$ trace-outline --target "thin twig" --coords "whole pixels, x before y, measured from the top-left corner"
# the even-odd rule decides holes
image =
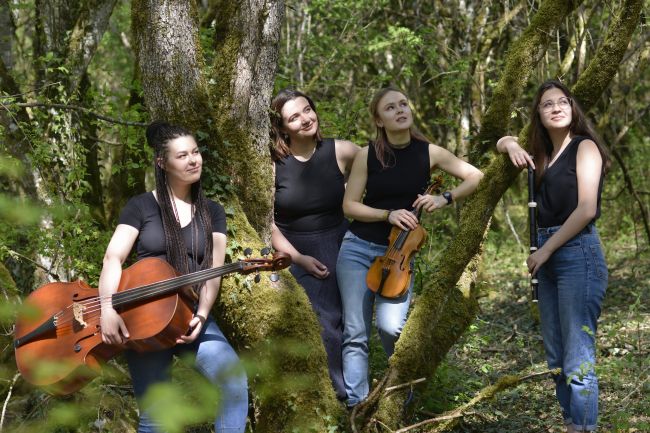
[[[559,374],[562,369],[554,369],[541,372],[533,373],[522,377],[510,376],[501,377],[495,384],[487,386],[479,391],[474,398],[465,404],[447,413],[437,417],[425,420],[413,425],[405,427],[393,433],[403,433],[418,427],[425,425],[443,421],[449,421],[453,422],[457,419],[469,414],[469,409],[482,401],[493,397],[496,393],[515,386],[524,381],[534,378],[551,374]]]
[[[426,377],[421,377],[423,378],[416,379],[412,381],[405,383],[385,388],[384,393],[384,395],[392,391],[401,389],[403,388],[412,386],[412,385],[426,381]]]
[[[11,106],[11,105],[19,107],[28,108],[36,107],[53,108],[81,111],[96,118],[107,122],[129,126],[134,126],[145,127],[149,124],[146,123],[120,120],[108,117],[94,112],[88,108],[76,105],[41,103],[9,103],[4,105]]]
[[[2,413],[0,417],[0,432],[2,432],[5,417],[6,409],[10,400],[12,394],[13,388],[17,380],[17,379],[20,375],[20,373],[16,373],[14,376],[8,391],[7,396],[5,399],[2,410]]]
[[[364,401],[354,406],[349,418],[351,427],[353,433],[358,433],[356,426],[355,419],[359,416],[363,416],[369,407],[376,402],[378,396],[382,391],[384,386],[388,379],[388,374],[386,374],[377,385],[375,388]]]
[[[434,418],[428,419],[413,425],[405,427],[394,432],[395,433],[403,433],[408,431],[431,423],[450,420],[462,417],[473,414],[473,412],[460,412],[455,414],[445,415]]]

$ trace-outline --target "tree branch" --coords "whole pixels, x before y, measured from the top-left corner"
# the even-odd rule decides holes
[[[15,106],[23,108],[41,107],[48,108],[57,108],[61,109],[81,111],[100,120],[116,124],[131,126],[145,127],[149,124],[146,123],[130,121],[125,121],[112,118],[96,113],[89,109],[88,108],[76,105],[48,103],[10,103],[1,105],[6,106]]]
[[[429,424],[446,421],[448,422],[432,431],[440,432],[448,429],[454,426],[458,421],[458,419],[463,417],[468,414],[469,409],[481,402],[492,398],[498,393],[510,388],[514,387],[525,381],[549,375],[555,375],[561,373],[560,368],[538,372],[523,376],[503,376],[494,384],[486,387],[479,391],[476,396],[467,403],[449,412],[438,417],[429,419],[395,431],[394,433],[404,433],[409,431]]]

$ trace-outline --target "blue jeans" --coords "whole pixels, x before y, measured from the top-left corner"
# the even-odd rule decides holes
[[[549,368],[562,368],[561,374],[555,377],[557,399],[561,407],[565,424],[573,424],[574,429],[591,431],[596,429],[598,412],[598,380],[594,370],[596,359],[595,335],[607,284],[608,273],[598,234],[594,226],[590,224],[577,235],[558,249],[540,269],[538,273],[539,285],[539,308],[541,320],[541,328],[547,360]],[[538,229],[538,238],[540,248],[560,227]]]
[[[362,240],[349,231],[344,236],[337,263],[337,278],[341,297],[343,313],[343,375],[348,398],[347,405],[352,406],[358,404],[366,398],[369,392],[368,369],[369,341],[372,322],[373,303],[376,309],[376,326],[385,352],[390,357],[394,350],[395,343],[399,336],[405,323],[410,302],[413,280],[406,294],[399,298],[389,299],[380,296],[369,290],[366,284],[366,274],[375,257],[384,255],[386,246]]]
[[[140,401],[149,387],[154,384],[170,380],[170,371],[173,355],[191,351],[196,354],[196,368],[221,390],[221,403],[214,423],[215,433],[244,433],[248,411],[247,379],[245,373],[238,369],[239,359],[212,317],[208,317],[201,332],[195,341],[188,345],[180,344],[170,349],[159,351],[141,353],[129,350],[125,352],[132,379],[135,396]],[[158,433],[160,427],[147,412],[141,409],[138,433]]]

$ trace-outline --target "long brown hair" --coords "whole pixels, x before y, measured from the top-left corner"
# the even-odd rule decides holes
[[[154,121],[147,127],[146,134],[147,142],[154,150],[154,163],[157,199],[161,210],[167,257],[168,262],[179,272],[185,274],[194,271],[189,265],[187,249],[182,236],[180,223],[177,219],[174,204],[170,195],[166,174],[164,167],[168,156],[168,143],[172,140],[180,137],[193,136],[190,131],[181,126],[171,124],[164,121]],[[212,267],[212,252],[213,248],[211,219],[208,208],[207,200],[201,188],[200,180],[191,185],[191,198],[196,214],[191,217],[198,216],[205,238],[203,260],[199,265],[199,269],[206,269]],[[194,228],[191,236],[195,236]],[[197,257],[193,259],[198,262]]]
[[[406,94],[398,88],[393,86],[388,86],[377,91],[374,95],[369,105],[369,111],[371,115],[372,121],[376,129],[376,136],[374,144],[376,156],[382,167],[385,168],[391,164],[394,154],[390,145],[385,128],[377,125],[377,120],[379,120],[379,102],[386,94],[392,91],[400,93],[406,97]],[[409,130],[411,139],[416,139],[430,143],[430,140],[423,135],[413,124]]]
[[[273,98],[270,108],[270,122],[271,126],[270,133],[271,140],[270,145],[271,156],[274,161],[279,160],[287,156],[292,154],[290,147],[290,138],[287,134],[282,132],[283,127],[282,110],[283,106],[289,101],[294,100],[300,97],[305,98],[318,119],[318,115],[315,104],[311,98],[302,92],[292,89],[283,89]],[[319,122],[315,137],[316,142],[319,143],[323,140]]]
[[[603,160],[603,172],[606,172],[610,165],[610,160],[608,152],[602,140],[585,114],[579,104],[572,95],[569,89],[564,84],[557,80],[548,80],[541,84],[538,89],[531,108],[531,125],[529,131],[528,139],[531,146],[536,168],[536,180],[539,184],[543,175],[553,150],[553,144],[546,128],[542,123],[539,111],[539,104],[544,93],[550,89],[556,88],[563,92],[570,102],[572,113],[572,120],[569,126],[569,130],[572,136],[586,136],[595,142]]]

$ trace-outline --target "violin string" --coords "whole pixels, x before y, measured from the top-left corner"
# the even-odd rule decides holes
[[[90,314],[101,310],[101,300],[118,295],[118,302],[114,303],[114,307],[130,303],[141,299],[145,299],[154,296],[158,293],[164,293],[167,289],[179,288],[187,285],[197,278],[201,279],[207,275],[211,275],[213,270],[219,269],[220,273],[207,279],[215,278],[231,272],[241,267],[242,261],[230,264],[217,268],[212,268],[158,282],[153,283],[149,285],[133,288],[125,291],[102,297],[98,297],[78,302],[84,307],[83,314]],[[75,320],[73,314],[72,317],[59,320],[57,320],[57,329],[60,325],[64,325]],[[74,307],[70,305],[53,316],[58,319]]]

